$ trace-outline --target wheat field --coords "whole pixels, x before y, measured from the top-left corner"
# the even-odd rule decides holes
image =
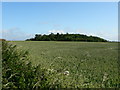
[[[32,64],[34,65],[38,65],[39,64],[43,67],[47,68],[50,70],[55,70],[58,72],[69,72],[69,74],[67,76],[66,74],[67,80],[62,83],[69,87],[72,87],[71,84],[76,86],[75,87],[84,87],[88,88],[89,87],[93,88],[100,87],[118,87],[119,83],[118,68],[118,43],[102,42],[69,42],[51,41],[12,41],[10,42],[18,46],[18,48],[23,48],[21,49],[29,50]]]

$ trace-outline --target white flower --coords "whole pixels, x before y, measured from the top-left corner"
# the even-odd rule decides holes
[[[66,71],[62,74],[66,75],[69,75],[69,71]]]
[[[104,73],[103,80],[103,82],[107,80],[107,78],[108,74],[106,73]]]
[[[59,59],[63,57],[57,57]]]
[[[52,69],[48,69],[48,71],[52,71],[51,72],[55,70]]]

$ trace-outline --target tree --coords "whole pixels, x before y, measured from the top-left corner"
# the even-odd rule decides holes
[[[37,34],[36,33],[35,38],[27,39],[27,41],[79,41],[92,42],[106,42],[108,41],[99,37],[93,36],[89,36],[81,34],[68,34],[70,33],[62,34],[58,34],[60,33],[54,34],[52,33],[48,35],[43,34],[45,35]]]

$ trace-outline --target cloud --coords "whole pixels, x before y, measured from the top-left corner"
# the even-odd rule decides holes
[[[59,30],[54,29],[52,30],[47,31],[50,33],[54,33],[54,34],[58,33],[63,34],[67,33],[72,34],[77,34],[77,32],[70,31],[66,30],[68,31],[61,30],[57,29]]]
[[[103,31],[105,32],[102,31],[100,32],[95,33],[98,35],[96,36],[99,36],[108,40],[114,41],[118,41],[118,32],[114,31],[107,32]]]
[[[47,32],[51,33],[58,34],[56,33],[64,34],[66,33],[62,30],[50,30]]]
[[[33,34],[28,34],[20,30],[20,28],[15,28],[17,27],[6,30],[2,30],[2,38],[3,38],[7,40],[23,40],[33,37]]]
[[[100,37],[107,40],[114,41],[118,41],[118,31],[116,30],[112,30],[98,31],[94,32],[83,30],[79,30],[79,28],[76,32],[76,33],[83,34],[90,36],[90,35]],[[108,31],[109,31],[109,32],[108,33]]]

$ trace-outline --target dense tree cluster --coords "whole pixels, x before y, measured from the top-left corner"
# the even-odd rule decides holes
[[[34,38],[27,39],[26,41],[79,41],[92,42],[107,42],[107,40],[94,36],[89,36],[81,34],[67,34],[69,33],[63,34],[58,34],[60,33],[54,34],[52,33],[48,35],[43,34],[45,35],[37,34],[36,34]]]

